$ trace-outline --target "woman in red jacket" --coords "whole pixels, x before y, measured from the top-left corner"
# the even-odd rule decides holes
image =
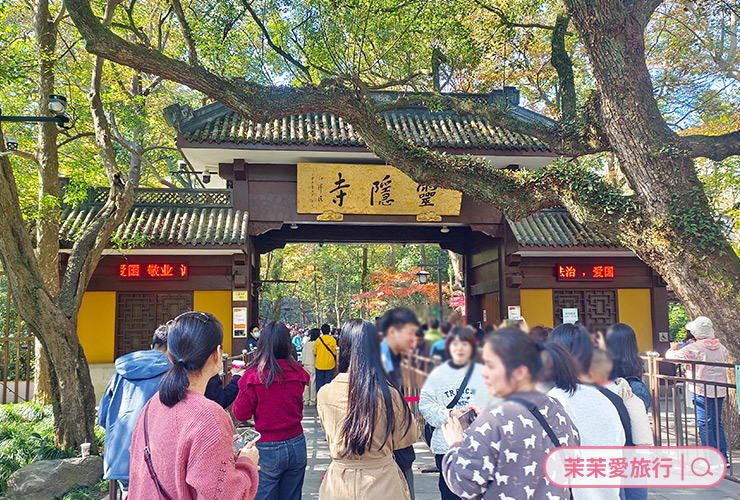
[[[283,322],[270,322],[262,330],[254,361],[239,381],[239,393],[232,408],[234,416],[241,421],[254,417],[255,429],[262,434],[257,446],[260,456],[259,486],[256,500],[300,500],[307,461],[306,443],[301,423],[303,416],[303,392],[309,381],[309,375],[298,362],[293,359],[290,332]]]

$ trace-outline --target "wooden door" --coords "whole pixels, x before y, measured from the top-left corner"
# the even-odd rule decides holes
[[[193,295],[191,291],[187,293],[117,293],[117,311],[115,353],[116,358],[134,351],[149,349],[154,331],[158,326],[184,312],[192,310],[193,306]]]

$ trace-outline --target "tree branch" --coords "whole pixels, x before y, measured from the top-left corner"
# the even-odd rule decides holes
[[[473,0],[476,4],[485,10],[497,15],[503,24],[508,27],[527,28],[534,28],[548,30],[552,30],[556,28],[554,26],[537,23],[516,23],[511,20],[502,9],[488,4],[480,0]],[[570,35],[571,33],[566,33]]]
[[[572,61],[567,51],[565,43],[565,37],[570,20],[563,9],[557,13],[556,23],[552,31],[551,44],[551,49],[552,53],[551,64],[555,68],[558,75],[562,118],[566,120],[571,120],[575,118],[577,105],[575,82]]]
[[[262,32],[269,46],[274,50],[282,57],[301,71],[305,76],[308,82],[312,82],[312,78],[308,67],[296,59],[290,54],[276,44],[275,44],[266,27],[252,7],[249,0],[242,0],[242,3],[249,12],[251,16]]]
[[[78,139],[85,137],[90,137],[96,135],[92,132],[85,132],[83,133],[79,133],[69,137],[63,141],[57,144],[57,148],[60,148],[65,145]]]
[[[702,157],[717,161],[721,161],[731,156],[735,156],[740,155],[740,130],[716,136],[700,135],[679,136],[678,143],[678,147],[690,151],[689,156],[693,158]]]
[[[68,317],[73,317],[79,309],[88,283],[113,232],[122,222],[133,203],[134,197],[133,185],[129,182],[125,182],[117,164],[111,141],[109,128],[100,94],[104,59],[96,56],[93,70],[91,90],[89,97],[95,131],[95,137],[102,163],[109,181],[110,191],[105,204],[74,243],[63,279],[59,297],[62,310]],[[120,0],[108,0],[103,21],[108,25]]]
[[[663,3],[663,0],[632,0],[631,12],[639,21],[643,27],[646,27],[656,9]],[[624,2],[628,4],[630,2]]]
[[[181,32],[185,41],[188,51],[189,60],[190,64],[194,66],[198,64],[198,59],[197,52],[191,29],[188,23],[183,9],[180,0],[171,0],[172,5],[181,28]]]
[[[18,301],[17,304],[22,316],[32,330],[41,331],[45,316],[54,315],[58,310],[56,301],[50,294],[45,284],[28,229],[21,213],[16,182],[8,153],[3,151],[0,155],[0,214],[0,258],[7,273],[10,289],[16,297],[33,297],[33,301]],[[0,144],[5,144],[4,135],[0,127]]]
[[[41,165],[38,158],[37,155],[33,153],[20,150],[10,151],[9,153],[14,156],[17,156],[24,159],[34,162],[37,166]]]

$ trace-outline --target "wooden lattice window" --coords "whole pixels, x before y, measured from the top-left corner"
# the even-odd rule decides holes
[[[618,322],[617,290],[553,290],[554,312],[554,326],[562,324],[562,309],[567,308],[578,308],[580,322],[590,328],[606,327]]]
[[[150,346],[154,330],[160,325],[182,313],[193,309],[193,293],[118,293],[117,302],[117,323],[115,345],[115,358],[134,351],[148,349]]]

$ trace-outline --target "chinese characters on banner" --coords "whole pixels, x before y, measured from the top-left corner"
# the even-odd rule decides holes
[[[188,265],[184,263],[123,263],[119,265],[119,277],[125,279],[187,279],[189,272]]]
[[[462,196],[461,192],[429,186],[420,185],[394,167],[386,165],[360,165],[299,163],[297,167],[297,208],[299,213],[320,214],[327,212],[334,212],[344,214],[368,214],[413,215],[429,214],[440,215],[459,215]]]
[[[558,264],[555,269],[556,276],[559,281],[599,281],[603,280],[608,281],[615,279],[615,266],[611,265],[602,265],[604,264],[589,266],[591,265],[567,264]]]

